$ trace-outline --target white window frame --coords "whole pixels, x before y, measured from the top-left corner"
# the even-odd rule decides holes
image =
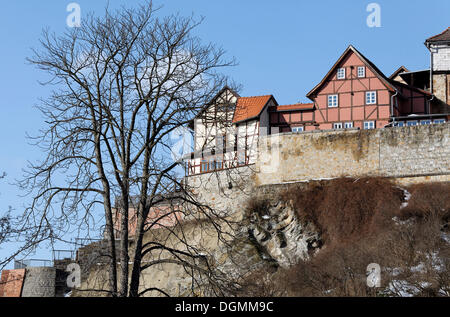
[[[428,119],[424,119],[426,120],[421,120],[420,123],[420,125],[430,125],[432,124],[432,120]]]
[[[349,129],[354,127],[353,124],[353,122],[345,122],[344,125],[344,129]]]
[[[334,108],[339,106],[339,96],[338,94],[334,94],[332,95],[328,95],[327,102],[328,107],[330,108]]]
[[[363,125],[363,129],[367,130],[370,129],[374,129],[375,127],[375,121],[364,121]]]
[[[337,79],[346,79],[346,69],[344,68],[338,68],[337,71]]]
[[[336,122],[338,123],[333,123],[333,129],[343,129],[343,123],[341,122]]]
[[[409,120],[411,121],[407,121],[406,125],[409,126],[417,126],[419,124],[417,120]]]
[[[365,95],[366,105],[370,105],[377,104],[377,92],[375,91],[366,91]]]
[[[360,78],[365,78],[366,76],[366,70],[365,66],[358,66],[357,71],[357,77]]]
[[[304,131],[304,127],[302,126],[298,126],[296,127],[292,127],[292,129],[291,129],[293,133],[305,132]]]

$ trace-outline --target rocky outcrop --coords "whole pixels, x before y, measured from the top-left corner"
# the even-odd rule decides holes
[[[269,267],[275,269],[279,267],[287,267],[296,263],[302,259],[307,259],[317,252],[321,246],[321,237],[314,225],[298,218],[291,202],[281,202],[274,197],[264,205],[264,212],[253,212],[246,214],[241,207],[231,222],[223,225],[222,230],[230,229],[221,238],[229,237],[231,239],[219,239],[215,226],[207,221],[195,222],[184,222],[182,227],[176,226],[170,231],[161,228],[152,230],[146,234],[144,241],[163,241],[166,246],[191,253],[195,248],[197,256],[195,260],[196,265],[207,270],[202,273],[181,265],[170,263],[158,264],[142,272],[141,289],[152,287],[160,289],[172,296],[224,296],[233,295],[233,291],[239,291],[239,282],[258,269]],[[86,279],[82,278],[82,285],[80,289],[102,289],[107,286],[107,268],[99,262],[101,244],[93,244],[88,248],[84,248],[78,252],[78,260],[84,259],[81,264],[83,272],[87,272]],[[156,253],[144,259],[145,263],[163,258],[170,258],[170,254]],[[72,296],[99,296],[99,293],[92,294],[84,292],[77,292]],[[177,236],[182,233],[188,241],[187,245],[181,243]],[[145,296],[161,296],[156,292],[149,292]],[[187,257],[185,261],[193,261]],[[260,195],[267,197],[264,193]]]
[[[318,231],[312,223],[304,223],[300,222],[296,214],[291,201],[287,202],[278,202],[274,205],[271,205],[267,208],[267,212],[262,214],[254,213],[250,215],[250,221],[249,230],[250,238],[256,243],[258,248],[261,252],[262,257],[266,259],[274,262],[283,267],[287,267],[296,263],[301,259],[306,260],[313,254],[318,251],[321,245],[321,240]]]

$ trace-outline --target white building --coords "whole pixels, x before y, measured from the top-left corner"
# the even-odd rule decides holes
[[[242,97],[228,87],[224,87],[213,99],[204,110],[195,117],[190,127],[194,130],[194,152],[186,159],[186,175],[192,175],[247,165],[255,164],[257,153],[257,144],[259,135],[268,133],[269,125],[269,119],[268,108],[278,105],[275,98],[271,95],[248,97]]]

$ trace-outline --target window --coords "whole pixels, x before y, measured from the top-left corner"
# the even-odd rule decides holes
[[[337,79],[345,79],[346,76],[345,72],[345,68],[339,68],[337,71]]]
[[[238,150],[237,155],[237,160],[238,166],[246,165],[247,161],[246,157],[247,151],[242,150]]]
[[[403,127],[404,126],[404,122],[400,121],[396,122],[394,122],[394,127]]]
[[[364,124],[364,129],[374,129],[375,127],[375,122],[373,121],[365,121]]]
[[[446,120],[444,119],[436,119],[432,122],[435,124],[441,124],[446,122]]]
[[[338,95],[329,95],[328,98],[328,107],[338,107]]]
[[[218,161],[212,161],[210,164],[210,169],[213,170],[219,170],[223,168],[222,161],[220,160],[216,160]]]
[[[201,172],[207,172],[208,170],[208,162],[204,160],[201,162]]]
[[[375,104],[377,103],[376,92],[377,91],[369,91],[367,92],[366,93],[366,104]]]
[[[431,120],[427,120],[429,119],[425,120],[421,120],[420,123],[422,125],[430,125],[432,123]]]
[[[301,132],[305,131],[304,130],[304,127],[302,126],[298,127],[292,127],[292,132],[296,133]]]
[[[342,129],[343,125],[342,123],[334,123],[333,125],[333,129]]]
[[[348,122],[344,123],[344,128],[346,129],[353,128],[353,122]]]
[[[363,66],[359,66],[357,69],[357,76],[360,78],[364,78],[365,76],[365,67]]]
[[[419,123],[417,121],[407,121],[407,126],[415,126]]]

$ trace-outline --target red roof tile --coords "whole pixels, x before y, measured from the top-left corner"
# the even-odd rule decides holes
[[[281,105],[273,107],[270,108],[270,111],[286,111],[305,110],[312,109],[314,108],[314,104],[312,103],[300,103],[296,104],[286,105]]]
[[[448,28],[439,34],[438,34],[427,39],[426,42],[446,42],[450,41],[450,27]]]
[[[259,116],[261,112],[269,101],[274,96],[270,95],[263,95],[265,96],[243,97],[238,98],[234,115],[233,119],[233,123],[235,123],[243,121]]]

